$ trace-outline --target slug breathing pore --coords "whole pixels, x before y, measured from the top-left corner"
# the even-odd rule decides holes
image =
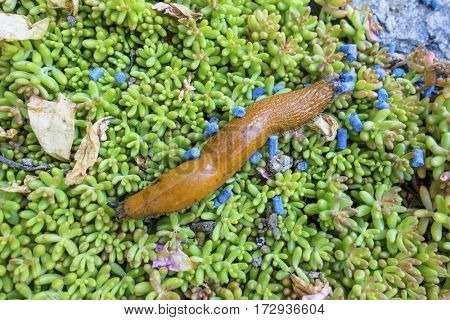
[[[131,196],[122,203],[107,203],[117,211],[120,219],[141,218],[161,215],[183,210],[189,208],[215,190],[242,167],[252,154],[264,145],[270,135],[274,135],[299,128],[325,109],[339,92],[338,80],[330,76],[306,88],[282,94],[271,96],[257,101],[246,109],[246,115],[241,118],[235,118],[216,133],[205,145],[202,150],[199,158],[185,162],[164,174],[154,184]]]

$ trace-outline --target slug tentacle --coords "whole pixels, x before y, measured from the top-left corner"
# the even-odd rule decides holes
[[[186,209],[190,207],[218,188],[229,178],[242,167],[252,154],[265,144],[269,136],[292,130],[306,123],[328,106],[336,94],[337,80],[331,77],[326,78],[306,88],[273,96],[259,100],[248,108],[244,117],[234,119],[213,136],[202,149],[200,157],[186,162],[162,175],[157,183],[153,184],[119,204],[110,204],[118,213],[121,218],[143,218],[149,216],[156,216]]]

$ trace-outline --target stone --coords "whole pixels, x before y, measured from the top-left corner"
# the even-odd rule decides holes
[[[438,58],[450,60],[450,19],[450,0],[443,0],[444,7],[440,10],[436,11],[417,0],[353,0],[351,5],[355,7],[363,8],[365,3],[369,3],[369,7],[376,15],[383,30],[378,36],[382,45],[386,45],[389,43],[396,43],[396,52],[407,54],[413,51],[420,43],[424,43],[427,49],[433,51]]]
[[[293,165],[293,160],[291,157],[284,155],[280,154],[274,156],[270,158],[269,159],[267,163],[267,168],[266,168],[270,173],[275,174],[279,172],[284,172],[290,169]]]

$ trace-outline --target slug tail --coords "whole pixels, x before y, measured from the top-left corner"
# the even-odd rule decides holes
[[[108,202],[107,205],[113,209],[116,213],[116,219],[120,222],[125,220],[129,218],[128,217],[124,208],[124,203],[122,202],[115,202],[117,203],[112,202]]]

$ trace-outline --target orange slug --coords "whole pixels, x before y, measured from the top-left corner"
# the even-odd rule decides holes
[[[306,88],[282,94],[271,96],[257,101],[246,109],[246,115],[241,118],[235,118],[216,133],[205,145],[202,150],[199,158],[185,162],[164,174],[155,183],[120,203],[109,203],[118,213],[120,218],[141,218],[166,214],[189,208],[218,188],[229,178],[241,168],[251,155],[265,144],[269,136],[296,129],[306,123],[324,109],[332,101],[335,94],[335,80],[330,78],[319,81]]]

